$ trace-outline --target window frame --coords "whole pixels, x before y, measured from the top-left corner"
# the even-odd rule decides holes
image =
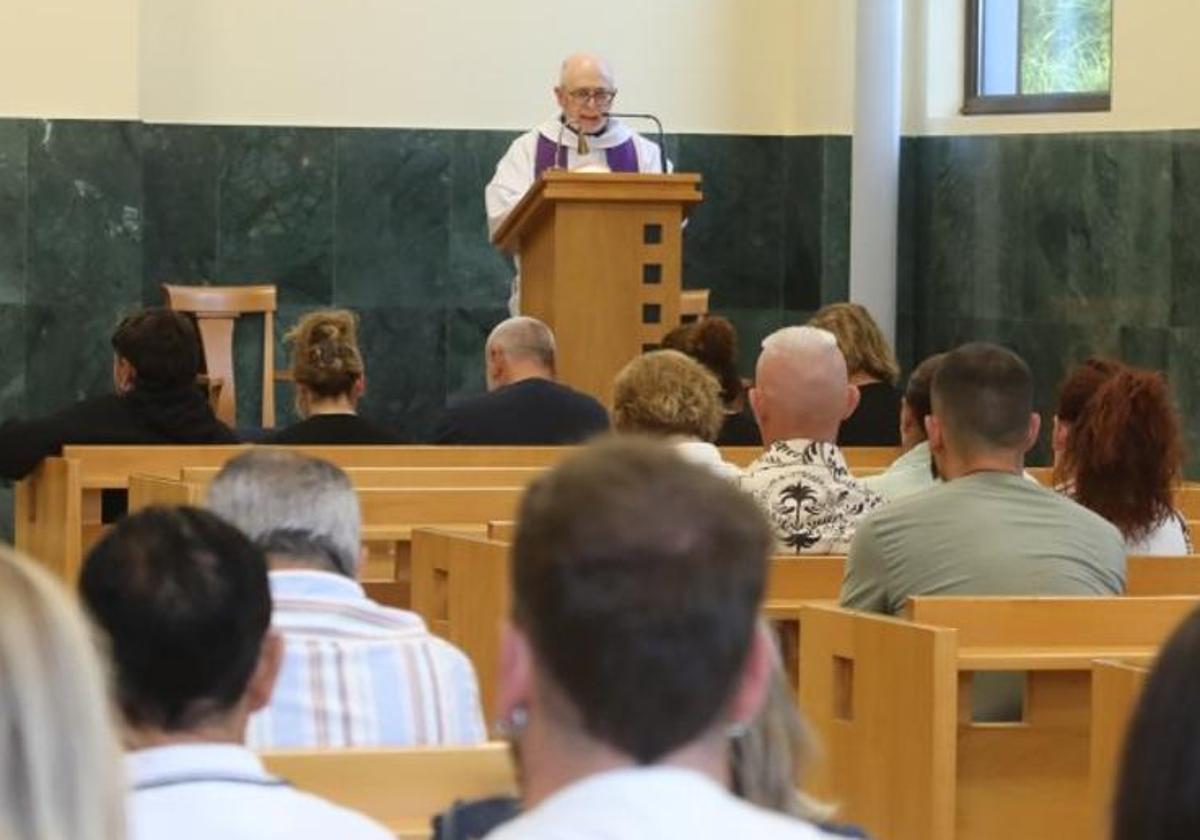
[[[982,4],[986,0],[965,0],[966,12],[964,61],[965,65],[963,105],[960,112],[964,115],[1024,114],[1050,113],[1097,112],[1112,111],[1112,74],[1111,35],[1110,40],[1109,91],[1102,93],[1075,93],[987,95],[979,93],[980,77]],[[1017,60],[1019,68],[1023,52],[1019,43]]]

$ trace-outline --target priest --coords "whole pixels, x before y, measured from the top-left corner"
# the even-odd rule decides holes
[[[515,140],[498,164],[495,174],[484,192],[490,235],[494,233],[545,169],[624,172],[662,172],[662,157],[658,145],[638,135],[614,117],[608,116],[617,93],[613,73],[607,61],[595,54],[579,53],[566,59],[562,65],[559,83],[553,90],[561,112]],[[517,315],[519,280],[516,276],[508,308]]]

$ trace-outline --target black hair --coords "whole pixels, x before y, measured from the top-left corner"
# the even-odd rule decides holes
[[[114,351],[132,365],[136,372],[136,387],[155,389],[171,388],[194,384],[201,367],[202,352],[195,326],[189,315],[166,308],[151,307],[127,317],[118,326],[110,340]]]
[[[1014,352],[998,345],[982,342],[964,344],[944,356],[932,380],[932,412],[942,421],[948,436],[965,445],[1002,449],[1017,447],[1025,441],[1033,408],[1033,379],[1028,365]]]

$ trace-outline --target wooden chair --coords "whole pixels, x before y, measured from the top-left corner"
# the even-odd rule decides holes
[[[709,289],[682,290],[680,297],[680,324],[692,323],[702,319],[708,315],[710,293]]]
[[[1091,802],[1094,822],[1094,838],[1110,837],[1112,796],[1114,792],[1128,725],[1149,673],[1150,660],[1144,658],[1135,660],[1095,660],[1092,665],[1091,692],[1092,721],[1090,745],[1089,797]]]
[[[448,808],[454,801],[516,795],[515,775],[506,744],[494,742],[473,747],[351,750],[312,750],[263,753],[262,758],[268,771],[298,788],[373,818],[402,838],[430,838],[432,817]]]
[[[277,309],[277,294],[275,285],[217,286],[187,286],[163,284],[164,295],[170,308],[192,314],[196,319],[204,354],[207,376],[221,381],[221,386],[217,398],[217,416],[230,427],[236,426],[236,390],[233,355],[233,330],[236,319],[245,313],[261,313],[264,318],[262,395],[261,420],[263,429],[275,426],[275,410],[274,315]]]

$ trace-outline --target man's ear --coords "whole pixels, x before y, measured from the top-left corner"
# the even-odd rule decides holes
[[[1036,412],[1032,412],[1030,416],[1029,426],[1025,442],[1024,452],[1028,452],[1036,443],[1040,432],[1041,424],[1041,418],[1040,414]]]
[[[729,722],[735,724],[750,724],[762,708],[766,700],[771,678],[772,670],[776,665],[777,656],[769,632],[763,623],[759,622],[756,626],[751,645],[738,687],[733,696],[728,710]]]
[[[351,399],[356,402],[363,397],[366,391],[367,382],[365,373],[355,379],[351,391]]]
[[[845,410],[842,416],[843,421],[855,413],[861,399],[861,393],[858,387],[852,383],[847,385]]]
[[[931,452],[942,453],[945,449],[945,443],[943,429],[941,422],[935,415],[931,414],[926,416],[925,421],[925,428]]]
[[[533,660],[531,644],[523,632],[510,621],[506,621],[502,631],[499,670],[499,684],[496,696],[496,707],[493,711],[496,720],[505,721],[510,719],[515,709],[530,706],[533,694]]]
[[[764,419],[764,407],[761,393],[756,387],[752,387],[747,390],[747,396],[754,416],[757,424],[761,429]]]
[[[282,663],[284,652],[284,642],[282,637],[276,630],[269,630],[263,640],[258,662],[248,684],[246,694],[249,712],[253,713],[260,710],[269,704]]]

